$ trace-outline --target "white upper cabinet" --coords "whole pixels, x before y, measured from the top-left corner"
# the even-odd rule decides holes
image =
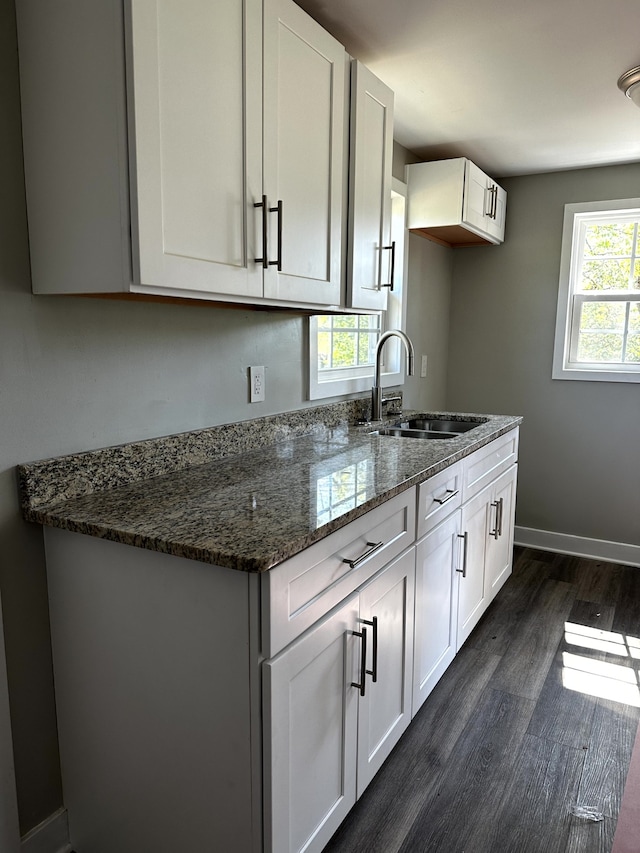
[[[506,205],[506,192],[469,160],[464,157],[446,160],[415,164],[407,167],[408,199],[408,228],[446,246],[470,246],[484,244],[498,244],[504,241]]]
[[[262,297],[262,270],[256,259],[254,202],[262,196],[261,137],[262,129],[261,4],[255,0],[180,0],[136,0],[130,5],[129,56],[131,179],[133,222],[134,290],[165,288],[181,293],[185,291]]]
[[[340,306],[343,251],[341,230],[346,162],[345,135],[345,50],[290,0],[257,0],[104,0],[88,5],[82,0],[23,1],[18,10],[26,177],[34,293],[135,293],[278,305]]]
[[[353,60],[351,72],[351,115],[350,134],[349,221],[347,297],[347,307],[383,311],[387,305],[387,290],[392,287],[396,250],[391,240],[390,225],[391,182],[393,147],[393,114],[394,96],[392,91],[359,62]]]
[[[342,45],[290,0],[265,0],[264,11],[264,190],[268,207],[262,211],[267,217],[268,249],[260,255],[268,255],[268,265],[265,271],[265,298],[320,305],[340,306],[343,262],[342,233],[343,196],[346,161],[345,139],[346,121],[346,77],[347,55]]]

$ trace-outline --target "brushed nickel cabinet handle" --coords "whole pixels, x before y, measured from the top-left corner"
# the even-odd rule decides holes
[[[502,536],[503,530],[503,518],[504,500],[502,497],[499,499],[498,516],[497,524],[498,530],[498,536]]]
[[[365,670],[366,674],[372,675],[372,682],[377,683],[378,657],[378,617],[374,616],[371,620],[361,620],[364,624],[372,626],[373,630],[372,651],[372,670]]]
[[[489,535],[493,537],[497,540],[499,536],[499,501],[495,501],[490,504],[491,507],[495,507],[496,511],[496,520],[494,528],[490,530]]]
[[[461,573],[463,578],[466,578],[467,563],[468,547],[468,531],[463,534],[457,534],[457,537],[464,540],[463,543],[463,562],[462,569],[458,568],[455,571]]]
[[[392,241],[391,245],[382,247],[382,250],[391,250],[391,256],[390,279],[389,283],[381,284],[381,287],[386,287],[390,288],[390,292],[393,292],[394,288],[395,269],[396,247],[396,241]]]
[[[361,646],[361,655],[360,664],[361,682],[351,682],[351,686],[359,689],[361,697],[365,697],[366,681],[366,662],[367,640],[367,631],[364,627],[361,632],[352,631],[353,636],[360,637],[362,641]]]
[[[348,564],[353,569],[362,563],[366,559],[382,547],[384,543],[382,541],[375,543],[371,542],[367,542],[368,550],[366,551],[357,558],[352,560],[347,558],[343,558],[342,562]]]
[[[283,204],[282,200],[279,200],[276,207],[269,207],[268,209],[270,213],[277,212],[277,259],[274,261],[268,261],[268,265],[276,265],[278,272],[282,271],[282,249],[283,227]]]
[[[437,504],[443,505],[454,497],[459,494],[459,490],[455,490],[447,489],[443,498],[433,498],[434,502],[439,503]]]
[[[491,218],[492,214],[493,200],[493,189],[490,185],[485,188],[485,202],[483,211],[483,215]]]
[[[267,221],[267,208],[268,208],[266,195],[262,195],[262,201],[254,203],[254,208],[262,208],[262,257],[259,258],[255,258],[255,262],[262,264],[263,269],[268,269],[268,244]]]

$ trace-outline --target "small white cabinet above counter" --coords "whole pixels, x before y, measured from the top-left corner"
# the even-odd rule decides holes
[[[470,246],[502,243],[504,238],[506,207],[506,192],[473,163],[465,157],[409,165],[406,170],[408,189],[408,229],[446,246]]]

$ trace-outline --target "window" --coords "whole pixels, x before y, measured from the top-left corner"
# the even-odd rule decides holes
[[[389,292],[386,312],[365,315],[323,315],[311,317],[309,321],[309,399],[316,399],[367,390],[372,386],[376,345],[381,332],[388,328],[405,329],[404,271],[405,221],[406,185],[394,180],[392,196],[391,239],[396,241],[396,272],[393,291]],[[399,340],[393,339],[385,345],[381,384],[385,386],[402,384],[404,375],[404,361]]]
[[[640,199],[566,205],[562,249],[553,373],[554,379],[583,379],[597,381],[640,382]]]

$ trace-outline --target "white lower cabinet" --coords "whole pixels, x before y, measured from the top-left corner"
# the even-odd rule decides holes
[[[413,693],[413,715],[419,709],[511,573],[517,472],[518,430],[512,430],[419,486],[417,521],[419,538],[416,548],[415,637]]]
[[[489,506],[492,512],[487,543],[485,567],[485,586],[488,597],[492,600],[508,578],[511,572],[515,515],[517,468],[514,464],[496,480],[492,488],[491,500]]]
[[[488,487],[465,504],[462,509],[463,569],[459,588],[457,638],[456,651],[460,648],[475,626],[486,608],[488,602],[485,593],[485,555],[489,529],[488,525],[489,507],[491,487]]]
[[[457,649],[463,644],[488,606],[495,597],[511,573],[517,466],[512,464],[488,486],[465,504],[462,509],[462,533],[464,545],[463,568],[459,590]]]
[[[46,528],[47,569],[61,766],[72,847],[78,853],[122,853],[226,850],[242,853],[319,853],[367,786],[511,571],[518,435],[515,429],[448,467],[415,488],[406,490],[260,576],[52,528]]]
[[[414,548],[409,549],[341,606],[263,666],[263,704],[265,759],[265,850],[274,853],[293,851],[321,851],[395,745],[411,718],[411,678],[413,651]]]
[[[371,669],[368,673],[364,695],[360,695],[358,721],[357,792],[358,798],[373,778],[410,722],[412,714],[411,697],[411,676],[413,665],[414,635],[414,604],[415,550],[413,546],[360,592],[360,619],[363,626],[372,625]]]
[[[457,649],[458,568],[461,563],[460,548],[461,514],[459,509],[419,541],[416,548],[416,589],[413,700],[413,714],[418,710],[455,657]]]
[[[265,848],[271,852],[322,848],[356,801],[356,755],[358,694],[349,684],[357,677],[358,642],[355,633],[358,628],[358,600],[357,595],[271,661],[265,664],[263,674],[265,785]]]

